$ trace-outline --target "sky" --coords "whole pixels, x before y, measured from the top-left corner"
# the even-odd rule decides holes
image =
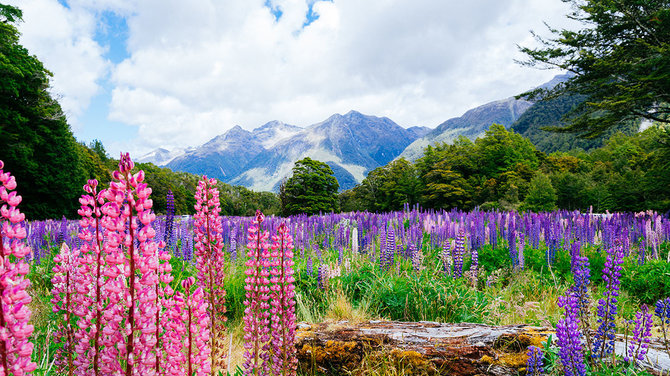
[[[560,0],[188,0],[8,0],[24,11],[20,42],[53,73],[50,90],[62,106],[76,138],[81,141],[101,140],[112,157],[125,150],[138,157],[158,147],[170,149],[199,145],[237,125],[250,130],[274,119],[304,127],[324,120],[331,115],[355,110],[369,115],[386,116],[402,126],[426,126],[431,128],[476,106],[518,94],[547,81],[562,72],[524,67],[514,62],[524,58],[517,46],[536,46],[530,30],[549,37],[545,22],[555,28],[578,28],[565,17],[570,8]]]

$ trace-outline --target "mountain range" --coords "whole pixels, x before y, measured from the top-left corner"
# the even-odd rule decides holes
[[[303,128],[278,121],[272,121],[250,131],[236,126],[198,147],[169,150],[159,148],[139,158],[138,162],[149,162],[175,170],[213,177],[230,184],[242,185],[257,191],[277,191],[282,180],[290,175],[295,162],[305,157],[325,162],[332,168],[342,190],[351,188],[364,179],[368,172],[393,160],[402,157],[412,161],[418,159],[427,145],[442,142],[451,142],[460,135],[473,139],[483,135],[492,123],[497,123],[509,128],[534,104],[526,100],[513,97],[485,104],[467,111],[460,117],[449,119],[433,129],[425,127],[404,128],[388,118],[365,115],[353,110],[343,115],[335,114],[323,121]],[[549,88],[565,80],[568,76],[558,76],[540,87]]]

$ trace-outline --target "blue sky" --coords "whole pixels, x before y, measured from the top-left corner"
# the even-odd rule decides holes
[[[111,155],[123,150],[139,155],[158,147],[175,148],[198,145],[236,125],[251,129],[274,119],[303,127],[350,110],[391,118],[402,126],[434,126],[477,105],[511,96],[546,81],[558,72],[534,70],[513,63],[519,56],[516,44],[533,45],[530,30],[544,32],[543,20],[558,28],[569,24],[564,15],[569,10],[560,0],[452,1],[414,0],[390,0],[379,2],[348,0],[142,0],[13,0],[24,12],[24,22],[20,26],[23,44],[54,73],[51,91],[60,101],[76,136],[80,141],[102,140]]]

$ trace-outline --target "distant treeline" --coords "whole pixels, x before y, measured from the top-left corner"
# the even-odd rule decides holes
[[[546,154],[540,151],[525,137],[494,124],[483,137],[472,142],[463,136],[451,145],[445,144],[429,147],[425,151],[424,156],[414,163],[399,159],[370,172],[361,184],[340,194],[340,210],[345,211],[356,210],[389,211],[402,209],[404,203],[419,204],[426,208],[490,209],[543,211],[556,209],[587,210],[592,207],[594,211],[639,211],[651,209],[663,212],[670,210],[670,131],[657,125],[634,135],[615,134],[601,147],[586,152],[579,150]]]

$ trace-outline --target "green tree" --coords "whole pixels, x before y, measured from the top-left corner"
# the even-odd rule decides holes
[[[328,212],[336,210],[338,201],[337,196],[339,185],[336,179],[333,175],[332,169],[325,163],[307,157],[297,161],[292,171],[292,176],[281,185],[280,190],[280,194],[281,210],[283,215],[291,215],[304,213],[309,214],[316,214],[320,212]]]
[[[471,208],[472,192],[472,188],[460,173],[453,171],[448,164],[447,159],[437,163],[430,172],[426,174],[425,179],[427,183],[424,190],[423,201],[428,207],[437,208],[446,208],[444,209],[457,208],[465,210]]]
[[[497,124],[492,124],[490,128],[486,131],[485,137],[479,138],[475,141],[475,151],[479,170],[485,177],[496,177],[500,174],[513,169],[519,164],[524,164],[532,170],[538,169],[539,163],[536,149],[532,143],[527,139],[516,133],[507,131],[504,126]]]
[[[15,25],[21,20],[22,13],[18,8],[0,4],[0,157],[5,163],[6,168],[15,175],[19,184],[18,191],[23,197],[22,209],[29,219],[59,218],[64,215],[73,218],[77,216],[78,198],[82,192],[82,187],[88,178],[95,177],[87,174],[91,170],[96,170],[95,165],[88,171],[81,162],[86,153],[77,152],[79,147],[70,130],[60,106],[48,93],[50,72],[46,70],[40,61],[19,44],[19,33]]]
[[[529,191],[521,207],[522,210],[527,210],[537,212],[543,212],[555,210],[557,198],[556,192],[548,176],[540,173],[535,176],[531,181]]]
[[[340,194],[341,209],[350,211],[359,210],[365,210],[377,212],[385,212],[397,210],[401,210],[405,203],[412,205],[418,202],[419,194],[418,187],[419,183],[416,168],[407,160],[401,158],[390,162],[385,166],[379,167],[369,172],[367,177],[353,189]]]
[[[560,130],[579,132],[588,137],[593,137],[612,127],[635,119],[644,118],[665,123],[670,122],[670,20],[670,0],[561,0],[572,5],[572,11],[567,18],[579,21],[586,26],[578,31],[550,29],[553,35],[550,39],[534,36],[543,44],[541,48],[520,47],[529,59],[521,64],[545,68],[560,68],[574,73],[574,77],[550,91],[549,97],[554,98],[564,94],[584,95],[588,99],[580,103],[567,115],[568,126]],[[529,93],[531,97],[539,93],[537,91]]]

